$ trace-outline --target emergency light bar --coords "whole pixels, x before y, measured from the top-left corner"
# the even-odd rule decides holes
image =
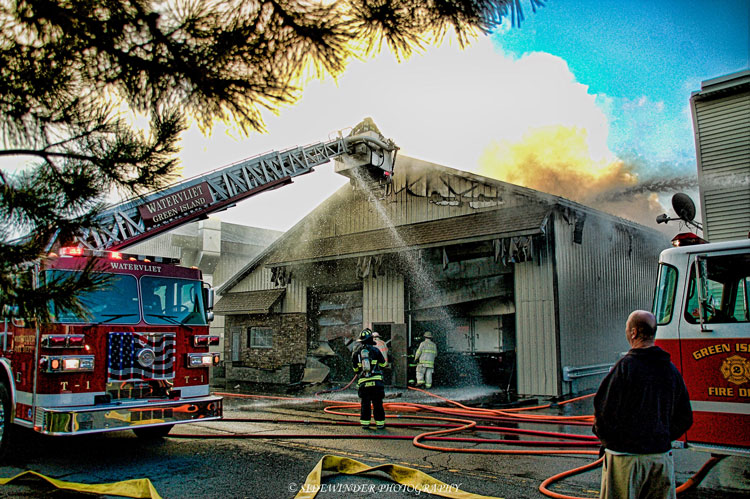
[[[170,264],[180,264],[179,258],[164,257],[122,253],[117,251],[97,250],[86,249],[79,247],[61,247],[59,257],[93,257],[106,258],[118,260],[124,260],[150,262]],[[49,256],[58,256],[53,253]]]
[[[43,356],[40,358],[39,365],[41,371],[48,373],[90,372],[94,371],[94,355],[85,355],[83,356]]]
[[[685,233],[679,233],[671,240],[672,246],[676,247],[680,247],[693,245],[700,244],[706,244],[707,241],[695,234],[691,232]]]
[[[187,353],[187,368],[193,368],[208,367],[214,365],[219,365],[221,357],[219,353]]]
[[[43,335],[41,341],[43,347],[48,348],[83,348],[85,345],[85,336],[82,334],[75,334],[73,335]]]

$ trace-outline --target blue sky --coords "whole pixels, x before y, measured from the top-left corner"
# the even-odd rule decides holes
[[[352,61],[343,76],[308,82],[300,102],[277,113],[265,113],[268,133],[242,137],[231,124],[217,125],[208,138],[193,129],[185,136],[181,158],[186,178],[264,152],[324,141],[338,131],[353,127],[364,117],[371,116],[384,134],[401,147],[400,153],[550,192],[653,226],[655,214],[668,212],[671,192],[651,192],[618,199],[617,203],[596,205],[595,201],[655,178],[697,177],[689,98],[702,81],[749,68],[750,0],[693,1],[689,0],[550,0],[533,14],[527,0],[521,0],[526,16],[520,28],[506,25],[490,37],[480,37],[464,51],[451,42],[429,48],[401,63],[386,51],[365,61]],[[327,165],[281,189],[261,194],[217,216],[223,220],[285,231],[347,181]]]
[[[545,6],[528,15],[520,27],[493,36],[493,42],[506,51],[518,56],[530,52],[543,52],[563,58],[576,80],[588,86],[591,93],[606,95],[620,104],[611,110],[610,147],[622,154],[635,152],[662,159],[664,144],[654,143],[641,133],[642,142],[632,140],[648,117],[634,117],[633,106],[623,106],[623,101],[636,102],[644,97],[654,103],[664,103],[664,112],[655,127],[667,127],[681,155],[672,159],[695,158],[691,123],[684,118],[691,92],[699,90],[701,81],[746,69],[750,66],[750,0],[663,0],[659,1],[571,0],[549,0]]]

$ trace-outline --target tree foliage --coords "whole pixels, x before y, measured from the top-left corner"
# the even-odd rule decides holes
[[[371,55],[386,46],[402,60],[453,32],[463,46],[480,34],[489,33],[509,16],[516,25],[523,19],[520,0],[355,0],[330,1],[282,0],[1,0],[0,9],[0,158],[25,162],[24,169],[0,169],[0,308],[46,321],[48,300],[54,300],[59,307],[79,310],[75,291],[97,285],[96,279],[83,272],[79,280],[32,285],[27,270],[46,255],[52,239],[70,241],[83,229],[94,226],[107,196],[115,192],[125,195],[142,194],[174,180],[178,140],[192,118],[206,131],[217,121],[233,122],[245,133],[264,132],[261,110],[277,111],[299,99],[306,76],[341,75],[350,60]],[[131,116],[145,117],[149,126],[135,126]],[[527,0],[534,10],[543,0]]]

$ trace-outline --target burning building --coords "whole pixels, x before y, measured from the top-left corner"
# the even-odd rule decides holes
[[[630,310],[650,307],[658,253],[669,245],[668,238],[656,231],[562,198],[451,168],[403,156],[398,159],[391,183],[382,185],[352,177],[351,185],[344,186],[220,287],[216,313],[225,315],[225,354],[228,381],[288,384],[310,379],[350,380],[352,376],[347,347],[363,326],[370,326],[389,342],[393,362],[392,383],[402,386],[410,379],[409,359],[424,332],[431,331],[439,350],[435,373],[435,385],[490,384],[516,391],[520,395],[557,396],[594,389],[605,372],[628,347],[623,326]]]

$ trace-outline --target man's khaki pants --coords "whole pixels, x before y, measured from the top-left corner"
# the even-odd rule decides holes
[[[674,499],[676,495],[673,457],[671,451],[665,453],[653,454],[627,455],[614,454],[606,449],[603,466],[600,499]]]

